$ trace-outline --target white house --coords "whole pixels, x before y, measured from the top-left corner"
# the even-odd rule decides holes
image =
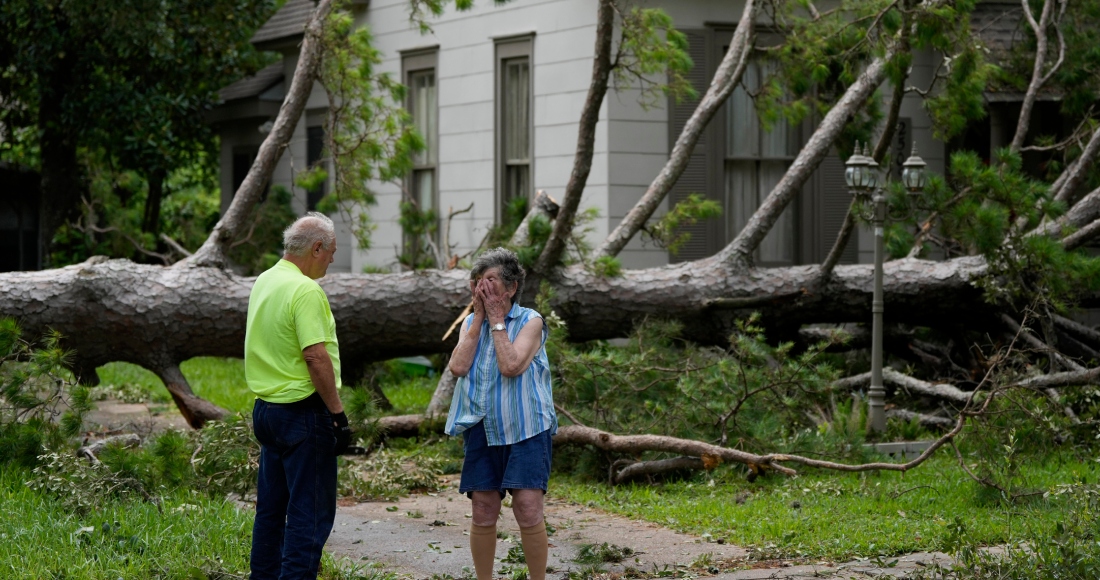
[[[596,27],[596,7],[590,0],[516,0],[500,6],[486,0],[467,13],[448,10],[425,36],[410,20],[407,0],[373,0],[354,4],[356,22],[369,27],[386,60],[382,66],[410,87],[407,104],[430,147],[413,173],[402,184],[373,184],[379,205],[368,209],[377,226],[371,250],[357,250],[345,225],[335,270],[359,272],[366,268],[395,268],[403,237],[397,219],[403,190],[446,215],[449,209],[474,208],[454,219],[450,239],[460,254],[477,247],[509,198],[544,190],[559,199],[571,172],[580,114],[590,79]],[[723,217],[695,227],[691,241],[676,257],[637,238],[619,255],[625,268],[639,268],[706,256],[725,246],[778,179],[813,129],[812,121],[763,131],[745,89],[738,89],[711,123],[666,205],[697,191],[723,204]],[[622,219],[662,168],[673,142],[696,103],[659,102],[646,109],[637,88],[608,92],[601,109],[592,169],[581,205],[600,211],[591,238],[598,242]],[[223,206],[227,205],[263,138],[261,127],[275,116],[296,62],[302,27],[314,3],[308,0],[290,0],[252,39],[261,48],[283,52],[283,61],[223,90],[224,103],[210,116],[221,137]],[[798,199],[758,251],[760,265],[783,265],[820,262],[830,249],[851,200],[842,178],[843,162],[834,153],[818,169]],[[727,46],[744,4],[722,0],[654,0],[649,5],[663,7],[688,37],[695,66],[689,77],[702,95]],[[905,100],[890,157],[900,167],[915,140],[931,171],[942,172],[947,151],[960,144],[989,151],[1011,139],[1000,127],[1010,125],[1011,105],[964,140],[949,145],[933,139],[929,119],[915,96]],[[311,208],[323,192],[306,192],[292,187],[292,174],[320,160],[325,94],[316,86],[292,143],[279,165],[272,182],[293,189],[295,210]],[[1011,5],[986,2],[974,16],[990,20],[981,30],[995,42],[1012,42],[1019,18],[1004,18]],[[908,83],[928,87],[937,56],[917,57]],[[845,254],[845,262],[871,261],[871,235],[857,235]],[[750,86],[768,72],[758,63],[745,74],[744,83]]]

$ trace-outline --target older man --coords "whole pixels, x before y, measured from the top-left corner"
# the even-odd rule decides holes
[[[323,549],[334,523],[337,480],[336,457],[350,444],[350,428],[337,390],[340,386],[339,355],[335,324],[328,299],[316,280],[324,277],[337,249],[333,221],[322,214],[312,212],[299,219],[284,232],[284,258],[259,276],[250,294],[245,343],[245,368],[247,384],[257,397],[253,412],[254,432],[261,445],[256,512],[251,555],[252,580],[316,578]]]

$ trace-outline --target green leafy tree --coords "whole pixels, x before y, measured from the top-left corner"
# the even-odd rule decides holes
[[[62,224],[79,213],[80,199],[88,191],[88,172],[79,153],[82,148],[99,150],[120,169],[137,171],[148,184],[140,229],[157,233],[165,181],[172,170],[189,163],[212,143],[209,127],[203,122],[203,113],[216,103],[218,89],[258,69],[264,61],[248,42],[253,32],[274,10],[274,0],[219,0],[214,2],[130,0],[115,2],[13,0],[0,5],[0,120],[5,133],[17,138],[13,145],[0,147],[0,158],[34,166],[42,174],[40,244],[43,248]]]

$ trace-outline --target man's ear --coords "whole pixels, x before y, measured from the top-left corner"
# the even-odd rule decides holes
[[[311,252],[316,255],[320,252],[324,250],[322,241],[316,241],[313,245]]]

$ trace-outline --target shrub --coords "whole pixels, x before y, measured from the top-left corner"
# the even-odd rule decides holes
[[[44,339],[41,346],[35,346],[23,339],[18,325],[12,318],[0,318],[0,462],[10,462],[29,467],[37,466],[39,456],[51,449],[57,448],[80,433],[84,415],[91,407],[88,388],[78,384],[66,369],[70,354],[60,347],[61,336],[57,333],[49,333]]]

